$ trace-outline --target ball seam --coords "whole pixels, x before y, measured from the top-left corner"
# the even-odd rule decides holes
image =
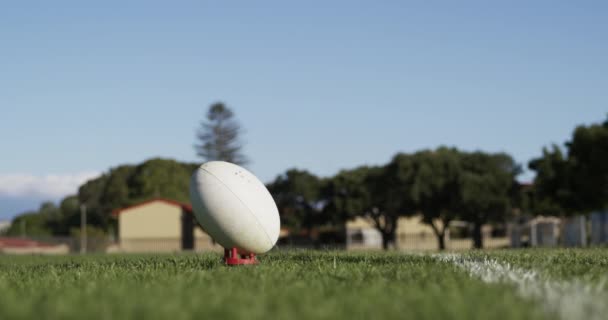
[[[246,208],[247,208],[250,213],[250,215],[254,217],[254,219],[258,225],[258,226],[263,232],[266,236],[271,247],[271,249],[274,245],[271,238],[256,215],[253,212],[249,206],[225,183],[218,177],[216,175],[209,171],[204,168],[200,168],[204,171],[215,178],[217,180],[228,190],[229,190],[232,195],[239,200],[240,203]]]

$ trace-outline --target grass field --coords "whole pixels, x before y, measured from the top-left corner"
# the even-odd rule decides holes
[[[0,256],[0,319],[118,319],[127,318],[150,319],[216,319],[223,318],[262,319],[406,319],[553,319],[557,318],[602,319],[608,314],[608,249],[588,249],[584,250],[540,250],[481,252],[453,254],[358,253],[309,251],[275,252],[262,256],[260,266],[228,267],[221,264],[218,254],[67,256],[52,257],[32,256]]]

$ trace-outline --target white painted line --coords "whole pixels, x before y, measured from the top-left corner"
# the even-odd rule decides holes
[[[509,264],[501,263],[492,259],[477,260],[456,254],[438,254],[433,256],[438,260],[455,265],[465,270],[472,276],[478,278],[487,283],[511,283],[515,285],[519,295],[528,299],[534,299],[541,302],[543,307],[546,311],[557,315],[562,319],[584,319],[595,320],[608,319],[608,300],[607,279],[603,278],[599,283],[589,283],[581,280],[565,281],[559,281],[547,279],[538,272],[515,267]]]

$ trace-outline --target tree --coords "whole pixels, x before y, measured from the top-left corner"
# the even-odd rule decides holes
[[[115,220],[111,218],[111,212],[116,209],[154,198],[160,197],[182,202],[189,202],[189,179],[197,164],[180,162],[170,159],[154,158],[137,165],[124,165],[113,168],[108,172],[97,178],[89,181],[80,187],[78,195],[80,203],[87,205],[87,219],[88,224],[107,231],[114,227]],[[73,222],[69,225],[74,227]]]
[[[388,174],[385,167],[373,167],[364,166],[351,170],[343,170],[329,181],[324,191],[329,201],[324,211],[336,213],[340,220],[345,221],[358,217],[363,217],[369,220],[382,236],[382,244],[384,249],[388,249],[390,245],[394,243],[398,219],[403,213],[400,209],[400,203],[397,199],[395,192],[389,192],[390,188],[387,178]]]
[[[52,222],[58,218],[59,212],[59,208],[52,203],[47,201],[42,203],[38,211],[29,211],[21,214],[14,218],[9,228],[6,232],[6,234],[11,236],[44,237],[52,235],[52,231],[49,226]]]
[[[305,229],[309,230],[315,226],[322,225],[328,222],[327,216],[323,214],[322,208],[323,204],[321,197],[322,180],[316,176],[305,170],[291,169],[277,177],[274,181],[267,185],[268,189],[274,198],[280,213],[282,224],[295,229]]]
[[[503,153],[491,154],[480,152],[462,154],[461,159],[462,170],[459,179],[460,204],[459,217],[473,225],[473,247],[479,249],[483,248],[482,225],[489,222],[502,222],[510,211],[513,198],[513,188],[516,176],[520,173],[519,167],[509,155]]]
[[[24,228],[27,235],[42,235],[69,236],[72,229],[80,227],[80,205],[84,204],[87,208],[87,225],[109,233],[115,225],[115,220],[110,216],[113,210],[150,199],[160,197],[182,202],[189,202],[189,178],[198,165],[193,163],[185,163],[167,159],[154,158],[137,165],[123,165],[112,169],[108,172],[81,185],[77,195],[70,195],[62,199],[58,207],[48,202],[43,204],[38,211],[28,212],[19,215],[14,219],[9,234],[19,236]]]
[[[374,197],[381,205],[381,210],[376,212],[383,214],[375,223],[379,229],[384,229],[385,235],[391,242],[395,242],[396,233],[398,226],[399,218],[405,216],[411,216],[416,214],[418,210],[416,204],[413,194],[413,188],[415,180],[416,165],[415,158],[411,154],[400,153],[393,157],[391,161],[383,169],[379,174],[372,176],[372,185],[374,192]]]
[[[11,224],[8,230],[6,230],[6,235],[11,236],[43,237],[51,235],[51,231],[49,229],[47,225],[47,217],[37,211],[28,211],[22,213],[18,215],[13,219]]]
[[[569,165],[571,171],[570,180],[573,192],[577,200],[577,208],[581,213],[596,210],[600,210],[608,208],[608,116],[604,123],[587,126],[578,126],[573,133],[572,140],[566,143],[568,150],[568,159]]]
[[[107,207],[104,208],[104,204],[103,199],[105,187],[111,176],[111,171],[88,181],[79,187],[78,194],[79,203],[82,205],[86,205],[87,211],[87,224],[95,225],[105,230],[109,228],[111,221],[110,211],[106,211]],[[80,221],[79,215],[76,215],[74,220]]]
[[[107,179],[105,179],[103,188],[101,192],[99,200],[102,211],[110,211],[114,208],[119,208],[128,204],[133,193],[130,189],[129,180],[135,172],[135,167],[131,165],[121,165],[110,170]]]
[[[67,236],[71,228],[80,226],[80,209],[79,204],[78,197],[74,195],[66,197],[61,201],[57,211],[56,215],[47,222],[47,226],[51,231],[53,235],[60,236]]]
[[[146,161],[136,166],[133,171],[127,178],[127,182],[129,197],[129,204],[140,202],[153,198],[160,197],[182,202],[189,202],[189,183],[191,175],[197,166],[192,164],[184,163],[169,159],[155,158]]]
[[[543,153],[541,157],[530,160],[529,168],[535,171],[533,206],[537,212],[544,212],[566,216],[584,214],[594,210],[608,209],[608,117],[603,123],[586,126],[579,126],[574,130],[571,140],[564,143],[568,152],[563,152],[556,144],[551,149],[543,148]]]
[[[532,201],[531,206],[533,211],[542,214],[550,214],[567,216],[574,214],[579,206],[572,184],[572,169],[567,157],[557,145],[553,145],[551,149],[543,148],[542,156],[531,160],[528,165],[530,169],[536,172],[532,194]]]
[[[197,155],[207,161],[220,160],[242,165],[246,164],[248,160],[242,153],[242,145],[239,139],[242,132],[240,125],[234,118],[234,114],[227,106],[220,102],[211,105],[207,113],[206,120],[201,123],[201,127],[197,133],[197,139],[199,143],[195,145]]]
[[[431,227],[438,241],[438,248],[441,250],[445,249],[445,237],[451,221],[456,220],[459,208],[460,210],[459,176],[462,171],[459,151],[453,148],[441,147],[433,151],[426,150],[415,153],[412,157],[411,172],[412,177],[411,190],[411,196],[417,209],[422,215],[423,222]]]

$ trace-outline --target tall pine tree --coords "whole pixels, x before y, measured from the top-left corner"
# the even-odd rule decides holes
[[[205,161],[221,160],[240,165],[248,164],[248,159],[243,155],[242,150],[243,146],[239,139],[242,132],[241,127],[234,117],[233,112],[224,104],[219,102],[211,105],[207,113],[205,121],[202,122],[196,136],[198,141],[195,147],[198,156]]]

